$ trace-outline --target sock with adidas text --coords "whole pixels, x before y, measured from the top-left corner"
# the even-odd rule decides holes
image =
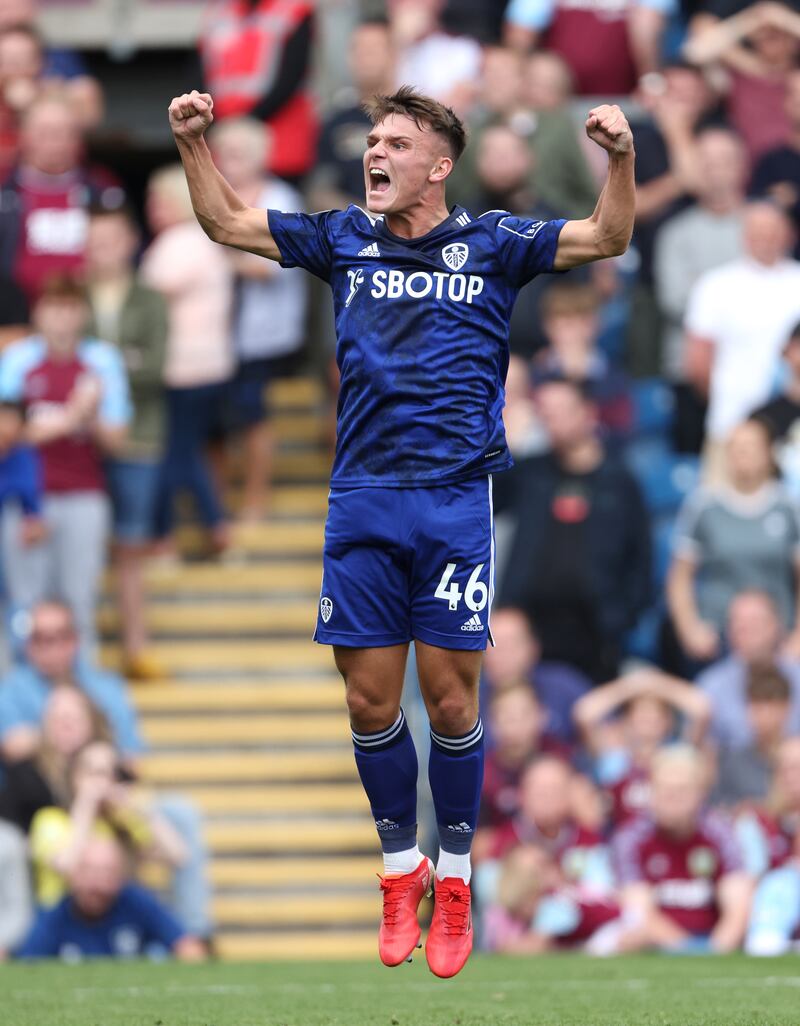
[[[384,855],[385,873],[390,874],[401,874],[415,871],[422,857],[417,846],[417,786],[418,764],[415,747],[402,708],[396,721],[384,730],[369,734],[352,733],[357,768],[372,811]]]
[[[473,728],[464,735],[456,737],[443,735],[431,730],[431,746],[429,764],[429,777],[438,827],[440,846],[440,858],[435,872],[438,879],[456,875],[468,883],[470,878],[470,852],[477,823],[481,789],[483,780],[484,747],[482,722],[479,718]]]

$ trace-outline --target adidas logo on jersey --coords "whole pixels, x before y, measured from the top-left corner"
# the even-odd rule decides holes
[[[372,243],[364,248],[356,255],[359,257],[380,257],[380,252],[377,243]]]
[[[483,631],[484,627],[478,615],[475,614],[461,626],[461,630],[471,632]]]

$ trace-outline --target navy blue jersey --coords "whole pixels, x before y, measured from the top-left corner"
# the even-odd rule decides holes
[[[268,211],[269,228],[281,252],[283,266],[301,266],[330,283],[333,292],[337,342],[337,361],[341,372],[337,448],[331,480],[334,486],[426,486],[467,479],[505,469],[511,465],[502,422],[510,314],[519,289],[537,274],[552,270],[563,221],[532,221],[495,210],[475,218],[456,206],[445,221],[425,236],[408,240],[395,236],[380,217],[373,217],[357,206],[311,215]]]

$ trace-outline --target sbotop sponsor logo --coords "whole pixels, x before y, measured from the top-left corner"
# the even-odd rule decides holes
[[[396,299],[406,296],[412,299],[422,299],[430,296],[438,300],[448,299],[454,302],[472,304],[475,298],[484,291],[484,278],[478,275],[468,275],[457,273],[416,271],[409,274],[396,269],[386,270],[381,269],[372,273],[370,295],[376,299]]]

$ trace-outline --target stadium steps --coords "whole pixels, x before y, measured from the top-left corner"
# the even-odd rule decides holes
[[[134,686],[133,697],[150,751],[142,762],[142,778],[152,788],[185,793],[203,813],[210,853],[218,950],[222,958],[352,958],[373,955],[379,902],[375,876],[380,868],[373,823],[355,771],[341,684],[328,649],[311,642],[319,591],[330,456],[323,448],[325,399],[319,384],[301,378],[273,386],[270,398],[278,440],[277,483],[269,516],[262,522],[237,528],[233,552],[223,560],[203,561],[203,532],[188,524],[179,531],[180,562],[155,562],[147,568],[148,618],[155,652],[165,669],[165,680]],[[113,599],[113,574],[109,574],[99,616],[104,663],[119,666],[119,615]],[[165,884],[165,871],[149,866],[145,877],[156,884]]]

